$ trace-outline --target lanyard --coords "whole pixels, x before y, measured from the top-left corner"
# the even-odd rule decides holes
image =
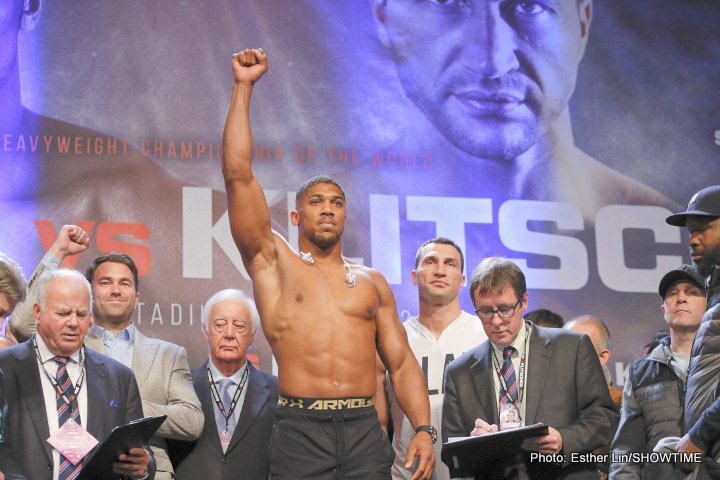
[[[518,377],[518,398],[517,402],[513,402],[518,409],[519,409],[522,403],[524,391],[526,357],[528,342],[530,334],[530,330],[527,328],[527,324],[523,323],[526,330],[522,356],[521,356]],[[504,392],[504,396],[506,396],[512,401],[508,394],[508,387],[502,374],[500,365],[493,346],[491,345],[492,358],[494,367],[499,380],[501,392]]]
[[[225,433],[227,430],[229,419],[233,414],[243,390],[249,374],[249,368],[247,365],[240,382],[237,386],[231,402],[230,410],[226,413],[226,412],[211,371],[208,365],[207,369],[209,385],[213,399],[221,413],[225,419]]]
[[[38,360],[45,374],[55,390],[57,395],[62,398],[66,405],[70,405],[71,402],[75,400],[82,387],[83,382],[85,375],[84,346],[81,346],[80,351],[80,359],[81,373],[71,396],[67,397],[54,376],[49,373],[40,355],[39,349],[37,345],[36,337],[33,336],[33,346]]]

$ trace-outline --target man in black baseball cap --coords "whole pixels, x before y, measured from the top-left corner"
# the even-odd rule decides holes
[[[691,256],[701,275],[706,276],[707,298],[707,310],[696,335],[691,353],[686,390],[684,423],[686,434],[677,446],[677,451],[684,453],[702,453],[704,457],[696,478],[720,479],[720,397],[716,396],[720,388],[720,340],[720,301],[720,185],[705,187],[692,196],[686,211],[669,216],[666,220],[668,224],[687,228],[690,233],[689,245]]]
[[[677,283],[686,282],[696,285],[704,294],[705,284],[704,279],[695,267],[691,265],[684,264],[670,271],[664,275],[659,284],[658,291],[661,297],[664,299],[669,288]]]
[[[685,476],[679,469],[666,462],[630,462],[630,453],[651,452],[662,438],[683,436],[682,424],[676,420],[682,418],[684,406],[682,397],[693,340],[706,307],[704,282],[692,265],[683,265],[668,272],[659,282],[659,293],[663,301],[661,307],[663,317],[669,329],[669,338],[665,338],[646,356],[634,360],[630,365],[624,388],[620,423],[612,444],[610,478],[680,478]]]
[[[665,220],[668,224],[681,227],[686,226],[686,221],[688,216],[696,216],[716,218],[720,217],[720,185],[714,185],[702,189],[693,195],[690,200],[686,211],[671,215]]]
[[[667,217],[666,222],[671,225],[687,228],[690,233],[689,247],[693,262],[703,276],[709,276],[712,272],[713,266],[720,265],[720,185],[706,187],[692,196],[685,212],[677,213]]]

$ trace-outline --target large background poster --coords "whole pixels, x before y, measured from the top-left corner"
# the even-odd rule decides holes
[[[255,169],[271,205],[275,227],[293,241],[297,237],[288,220],[296,186],[319,172],[335,175],[347,189],[349,222],[344,237],[344,254],[383,271],[393,288],[402,320],[417,313],[417,293],[410,280],[416,248],[426,239],[443,234],[464,247],[467,275],[484,255],[502,255],[517,261],[528,277],[530,309],[550,308],[567,318],[590,312],[609,324],[617,373],[663,325],[656,285],[665,272],[688,260],[685,232],[664,223],[667,214],[681,209],[695,190],[720,182],[720,10],[713,0],[574,1],[392,0],[122,1],[58,0],[41,3],[39,11],[22,15],[20,7],[41,2],[0,1],[1,136],[0,249],[19,261],[29,275],[61,225],[76,222],[92,232],[93,250],[66,263],[83,270],[95,256],[117,249],[134,256],[142,272],[137,322],[144,333],[188,346],[192,367],[206,355],[199,324],[202,305],[219,288],[251,289],[229,233],[220,164],[220,142],[231,89],[230,55],[244,48],[264,47],[271,69],[256,86],[252,109],[255,142]],[[259,337],[250,351],[255,362],[269,372],[273,365],[266,341]],[[467,289],[461,290],[463,308],[472,311]]]

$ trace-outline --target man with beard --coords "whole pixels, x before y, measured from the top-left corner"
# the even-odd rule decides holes
[[[271,228],[269,208],[251,165],[253,146],[249,105],[254,83],[267,71],[267,58],[262,49],[243,51],[233,57],[232,66],[235,81],[223,138],[222,168],[227,191],[231,231],[251,279],[264,333],[277,360],[280,395],[270,454],[270,478],[309,478],[388,478],[394,454],[380,427],[372,400],[376,392],[375,361],[377,351],[388,371],[398,400],[416,432],[408,447],[407,466],[418,456],[418,467],[413,478],[430,478],[435,462],[432,444],[436,439],[436,429],[430,425],[428,394],[423,374],[411,351],[397,314],[394,296],[384,277],[375,270],[351,263],[343,256],[341,239],[346,219],[344,191],[334,179],[323,175],[309,179],[297,191],[295,208],[290,215],[291,222],[298,227],[298,251]]]
[[[710,288],[707,292],[709,310],[720,302],[720,185],[705,187],[691,197],[686,211],[669,216],[666,220],[668,224],[681,227],[686,227],[690,234],[689,243],[690,254],[701,275],[708,278]]]
[[[720,478],[720,465],[717,461],[720,457],[720,396],[718,396],[718,379],[720,375],[720,285],[720,185],[706,187],[694,194],[691,198],[686,211],[669,216],[666,220],[668,224],[687,228],[690,234],[689,245],[691,256],[701,275],[706,277],[707,311],[704,316],[692,347],[685,400],[684,426],[687,433],[678,444],[677,451],[688,453],[700,453],[704,455],[702,465],[698,474],[699,478]]]

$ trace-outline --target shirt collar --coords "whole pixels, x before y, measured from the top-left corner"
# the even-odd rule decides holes
[[[208,361],[209,368],[213,378],[214,382],[217,383],[221,380],[225,378],[231,379],[234,384],[239,385],[241,381],[245,371],[248,367],[248,360],[246,360],[242,367],[230,376],[226,377],[220,372],[214,364],[210,358]]]
[[[113,338],[113,337],[121,340],[133,346],[135,339],[136,328],[133,322],[126,328],[115,334],[111,331],[102,327],[98,324],[94,324],[92,328],[94,333],[104,341]]]
[[[47,345],[39,334],[35,333],[35,338],[37,345],[38,350],[40,357],[42,363],[45,364],[49,362],[55,363],[52,359],[57,355],[50,351]],[[79,364],[80,362],[80,351],[79,349],[68,356],[72,362]]]
[[[522,324],[518,334],[514,340],[510,345],[515,348],[515,352],[513,353],[513,357],[520,355],[524,348],[526,337],[530,335],[530,331],[524,318],[522,318]],[[492,347],[496,354],[502,359],[503,357],[503,352],[504,348],[498,346],[491,342]]]

